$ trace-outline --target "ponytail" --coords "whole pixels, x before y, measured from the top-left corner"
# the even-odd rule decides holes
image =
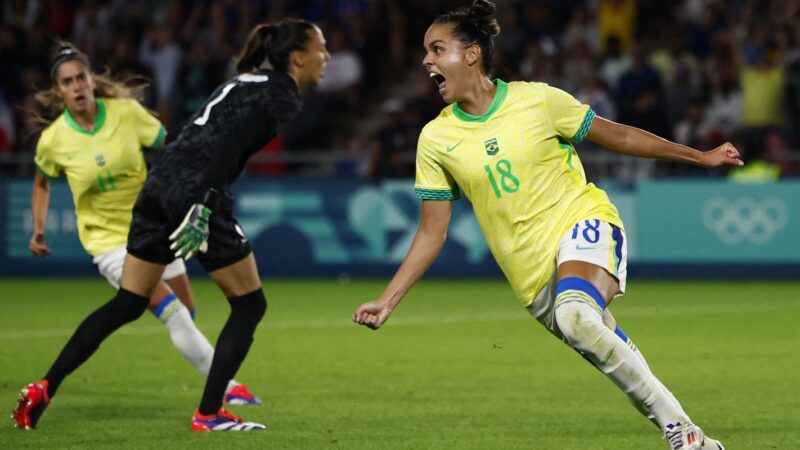
[[[267,61],[275,70],[284,72],[288,70],[290,53],[294,51],[304,51],[310,39],[310,32],[314,29],[314,25],[307,21],[299,19],[285,19],[279,22],[267,24],[260,24],[253,28],[249,35],[244,47],[236,59],[236,69],[240,74],[254,71],[259,68]]]
[[[485,73],[490,74],[492,57],[494,48],[493,37],[500,33],[500,26],[494,15],[496,8],[494,0],[475,0],[470,7],[448,12],[440,15],[434,20],[433,24],[453,24],[453,36],[466,46],[473,45],[479,45],[482,53],[482,65]]]
[[[244,47],[237,58],[236,69],[239,74],[250,72],[259,67],[264,61],[267,55],[267,51],[273,38],[277,32],[276,26],[270,24],[258,24],[250,33]]]

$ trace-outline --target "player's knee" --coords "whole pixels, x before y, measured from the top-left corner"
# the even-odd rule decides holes
[[[134,293],[121,288],[116,295],[108,304],[111,313],[116,322],[122,324],[134,321],[140,317],[146,309],[149,302],[148,298]]]
[[[233,297],[227,298],[232,308],[232,313],[236,314],[240,314],[246,317],[256,324],[262,319],[266,312],[268,305],[266,298],[261,288],[239,297]]]
[[[555,313],[555,319],[561,333],[570,345],[584,352],[593,347],[593,342],[597,340],[604,326],[602,319],[602,309],[605,305],[596,289],[586,281],[578,278],[567,278],[558,283],[556,290]]]

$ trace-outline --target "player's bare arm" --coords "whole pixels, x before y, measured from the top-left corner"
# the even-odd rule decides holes
[[[50,191],[50,184],[47,178],[37,171],[35,177],[32,188],[31,207],[33,222],[33,233],[29,244],[29,248],[34,256],[45,257],[51,253],[44,236],[46,218],[49,205]]]
[[[452,201],[442,201],[424,200],[422,204],[422,210],[420,224],[409,251],[397,272],[379,299],[361,305],[354,314],[352,318],[353,322],[366,326],[372,329],[377,329],[385,323],[398,304],[427,270],[442,250],[445,241],[452,210]]]
[[[694,164],[708,168],[718,167],[727,165],[741,166],[745,163],[740,159],[740,153],[731,143],[727,142],[706,153],[662,138],[638,128],[620,124],[600,117],[596,117],[586,138],[615,152],[630,156],[658,159]]]

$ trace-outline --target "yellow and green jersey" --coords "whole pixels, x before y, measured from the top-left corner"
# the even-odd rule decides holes
[[[49,178],[58,178],[63,172],[71,190],[75,206],[80,240],[87,252],[94,257],[126,243],[132,216],[132,208],[145,180],[147,171],[141,148],[158,148],[166,135],[161,123],[136,101],[132,99],[97,99],[97,112],[93,129],[89,131],[80,126],[67,110],[43,131],[37,145],[35,162],[41,172]]]
[[[471,202],[478,221],[492,253],[523,304],[528,306],[555,272],[556,256],[560,239],[571,226],[583,219],[599,219],[623,227],[617,211],[604,192],[586,180],[584,170],[572,144],[584,140],[596,115],[591,109],[563,91],[541,83],[513,82],[508,84],[496,79],[496,94],[487,112],[481,116],[470,115],[454,104],[447,107],[421,131],[417,151],[415,188],[418,197],[424,200],[456,200],[463,193]]]

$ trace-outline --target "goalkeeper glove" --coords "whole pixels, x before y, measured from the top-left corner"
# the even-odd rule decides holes
[[[213,210],[205,204],[211,204],[216,205],[218,197],[217,191],[209,189],[204,198],[202,203],[197,203],[193,204],[182,222],[170,236],[169,238],[172,243],[170,249],[175,251],[175,257],[188,260],[198,252],[204,253],[208,250],[209,220]]]

